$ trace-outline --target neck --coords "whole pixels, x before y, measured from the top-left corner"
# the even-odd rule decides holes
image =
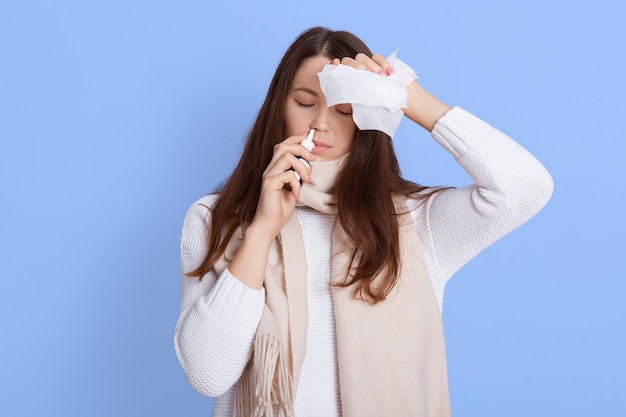
[[[312,162],[311,183],[303,183],[301,190],[300,197],[297,203],[298,206],[308,206],[324,213],[337,213],[337,208],[336,197],[334,189],[336,178],[345,160],[347,153],[337,158],[329,161],[319,162]]]

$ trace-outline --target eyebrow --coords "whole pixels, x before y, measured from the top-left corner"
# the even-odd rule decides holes
[[[317,97],[318,95],[318,93],[313,90],[306,87],[297,87],[299,88],[295,88],[294,91],[303,91]]]

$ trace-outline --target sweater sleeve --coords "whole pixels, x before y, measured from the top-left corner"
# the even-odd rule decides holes
[[[449,278],[479,252],[531,218],[548,202],[553,190],[553,183],[550,174],[536,158],[509,137],[461,108],[455,107],[439,120],[432,132],[432,137],[451,154],[473,179],[474,184],[459,189],[447,189],[433,194],[423,202],[417,201],[413,213],[433,277],[433,282],[441,307],[444,287]]]
[[[251,356],[253,342],[264,304],[264,290],[251,289],[231,275],[228,269],[224,270],[218,279],[215,271],[211,270],[201,280],[183,275],[199,266],[206,255],[206,240],[210,225],[210,208],[216,197],[210,196],[199,200],[189,210],[185,218],[181,239],[181,309],[175,332],[174,343],[178,359],[191,386],[202,394],[215,397],[223,394],[238,380]]]

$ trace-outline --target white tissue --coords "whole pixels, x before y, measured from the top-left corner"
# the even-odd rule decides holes
[[[351,103],[353,120],[360,130],[380,130],[392,138],[403,116],[402,108],[407,106],[407,95],[406,86],[418,77],[408,65],[396,58],[397,49],[387,59],[394,69],[393,73],[387,77],[370,71],[356,69],[342,64],[338,65],[327,64],[319,74],[320,84],[328,106],[345,103]]]

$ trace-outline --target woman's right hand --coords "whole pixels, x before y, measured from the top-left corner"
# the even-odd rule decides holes
[[[292,169],[297,172],[303,181],[310,182],[311,166],[307,167],[297,158],[300,157],[310,162],[314,160],[315,156],[300,144],[306,136],[308,132],[289,137],[275,146],[272,159],[263,174],[261,192],[255,216],[253,221],[253,225],[271,234],[272,239],[277,235],[292,215],[295,209],[296,201],[299,197],[301,185]]]
[[[303,180],[309,182],[311,169],[296,158],[301,157],[310,162],[316,158],[300,143],[306,137],[306,133],[292,136],[275,146],[273,156],[263,175],[261,192],[255,216],[251,224],[246,230],[242,244],[228,268],[233,276],[251,288],[260,289],[263,285],[265,269],[270,248],[274,239],[293,214],[296,202],[300,192],[300,184],[291,168],[296,170]],[[287,183],[290,187],[289,191],[284,188]]]

